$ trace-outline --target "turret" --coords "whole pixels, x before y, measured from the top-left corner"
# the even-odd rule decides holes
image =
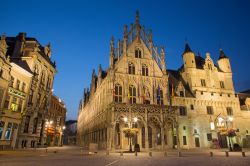
[[[2,35],[0,41],[0,57],[6,58],[7,47],[6,40],[6,36],[4,35]]]
[[[13,57],[19,57],[23,54],[24,46],[25,48],[25,43],[26,33],[19,33],[17,37],[16,36],[16,41],[13,53]]]
[[[228,73],[231,73],[232,72],[231,69],[230,61],[228,57],[227,57],[222,49],[220,49],[220,53],[219,58],[217,62],[219,67],[221,71]]]
[[[195,55],[191,49],[190,48],[188,44],[186,42],[185,49],[183,55],[184,68],[186,69],[191,68],[196,68]]]
[[[114,66],[115,50],[114,45],[114,37],[112,37],[110,43],[110,51],[109,60],[109,64],[110,68],[113,68]]]
[[[47,55],[50,59],[51,57],[52,52],[51,49],[51,45],[52,44],[48,43],[49,44],[44,47],[44,51],[45,55]]]
[[[127,29],[127,25],[124,25],[124,32],[123,45],[123,51],[122,51],[125,56],[127,53],[127,42],[128,38]]]
[[[166,67],[165,58],[165,54],[164,47],[161,47],[161,53],[160,51],[161,59],[161,65],[163,74],[166,74]]]

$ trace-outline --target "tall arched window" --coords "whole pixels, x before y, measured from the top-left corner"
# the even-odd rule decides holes
[[[138,48],[136,48],[135,53],[135,58],[142,58],[142,53],[140,49]]]
[[[142,75],[144,76],[148,76],[148,69],[147,65],[143,64],[142,67]]]
[[[131,74],[135,74],[135,68],[134,64],[130,62],[128,65],[128,73]]]
[[[129,97],[130,104],[132,104],[136,103],[136,88],[132,85],[130,85],[129,88],[128,99]]]
[[[115,102],[120,103],[122,103],[122,86],[120,84],[116,84],[115,87],[115,91],[114,98]]]
[[[159,105],[163,105],[163,93],[162,88],[161,90],[158,86],[156,93],[157,91],[157,104]]]

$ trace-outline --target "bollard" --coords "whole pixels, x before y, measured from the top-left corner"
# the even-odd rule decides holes
[[[109,151],[106,151],[106,155],[109,155]]]
[[[210,152],[210,157],[213,157],[213,152]]]
[[[225,153],[226,157],[229,157],[229,152],[227,150]]]
[[[149,152],[149,156],[152,157],[152,152]]]
[[[137,151],[135,151],[135,156],[137,156]]]
[[[246,157],[245,152],[242,151],[242,157]]]
[[[56,149],[54,152],[55,153],[57,153]]]
[[[123,156],[123,152],[120,152],[120,156]]]
[[[165,151],[164,154],[165,157],[167,157],[167,151]]]
[[[178,153],[178,157],[182,157],[182,155],[180,151]]]
[[[47,147],[45,150],[46,154],[48,151]]]

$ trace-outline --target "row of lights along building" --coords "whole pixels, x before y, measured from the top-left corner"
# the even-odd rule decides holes
[[[43,46],[34,38],[27,37],[25,33],[20,33],[15,37],[7,37],[4,35],[1,36],[0,45],[0,148],[18,148],[41,147],[49,145],[62,145],[62,139],[66,113],[66,108],[64,102],[53,94],[53,88],[54,76],[56,73],[56,64],[51,59],[52,52],[50,44]]]
[[[79,145],[84,146],[91,146],[91,144],[97,144],[100,149],[107,149],[111,150],[120,149],[131,149],[131,145],[139,144],[142,150],[155,149],[178,148],[190,149],[188,148],[224,148],[233,146],[236,143],[243,147],[250,147],[250,94],[240,98],[234,89],[230,61],[222,49],[219,52],[218,60],[216,65],[208,52],[204,57],[193,52],[187,43],[182,56],[183,60],[183,64],[178,70],[171,70],[166,67],[164,48],[159,49],[154,44],[151,30],[147,30],[139,23],[139,15],[137,12],[135,25],[132,23],[129,29],[125,24],[122,40],[118,40],[116,49],[113,37],[110,42],[109,65],[108,70],[103,70],[100,64],[97,75],[93,69],[91,84],[89,88],[84,89],[83,97],[80,102],[79,108],[77,128],[77,140]]]

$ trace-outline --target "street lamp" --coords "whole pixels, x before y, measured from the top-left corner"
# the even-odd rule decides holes
[[[218,119],[218,124],[216,125],[220,126],[224,126],[224,124],[227,125],[224,127],[226,127],[229,143],[229,151],[233,151],[232,150],[231,138],[230,137],[232,136],[229,136],[229,132],[228,127],[229,127],[228,123],[232,123],[233,121],[233,117],[229,116],[228,116],[224,118],[220,117]],[[224,123],[222,122],[226,122]]]
[[[134,136],[135,133],[136,135],[136,131],[131,130],[133,129],[133,123],[136,123],[138,120],[137,116],[136,118],[135,116],[132,121],[132,118],[128,119],[129,118],[125,117],[123,119],[125,123],[128,123],[128,128],[126,132],[125,130],[125,135],[126,133],[129,139],[129,152],[132,152],[132,145],[131,140],[132,136]]]

